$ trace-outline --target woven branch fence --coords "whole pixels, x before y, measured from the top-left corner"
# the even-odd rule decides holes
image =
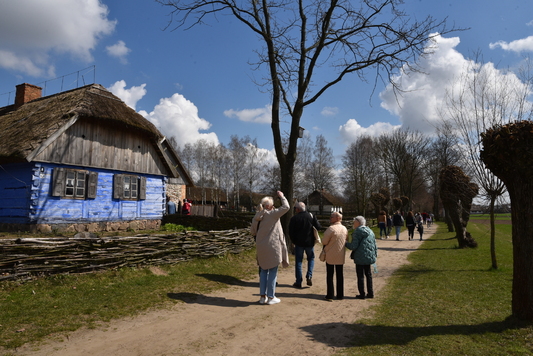
[[[131,237],[97,237],[93,238],[83,237],[61,238],[36,238],[0,239],[0,281],[30,279],[34,276],[70,273],[85,273],[120,267],[131,267],[141,265],[153,265],[172,264],[196,258],[205,258],[224,255],[228,253],[236,254],[251,249],[255,245],[253,237],[249,234],[249,229],[217,231],[204,232],[200,231],[188,231],[180,233],[149,235],[139,235]]]

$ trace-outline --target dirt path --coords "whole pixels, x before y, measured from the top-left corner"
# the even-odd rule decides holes
[[[186,301],[173,306],[170,310],[157,310],[135,317],[112,321],[106,327],[93,330],[78,330],[62,340],[52,339],[37,346],[26,345],[16,351],[15,355],[69,355],[116,356],[213,355],[328,355],[349,345],[353,332],[350,326],[367,311],[370,306],[380,302],[381,290],[393,272],[406,262],[407,255],[421,246],[419,240],[408,241],[406,232],[402,232],[400,241],[395,241],[394,236],[387,240],[378,240],[379,255],[377,264],[379,271],[374,276],[375,299],[359,300],[354,298],[357,293],[354,263],[347,257],[345,268],[345,300],[328,302],[323,299],[325,292],[325,264],[316,259],[312,286],[294,290],[294,266],[280,270],[276,294],[281,300],[280,304],[268,306],[258,304],[258,279],[251,280],[244,286],[234,286],[226,290],[193,298],[183,295],[169,294],[169,297]],[[425,238],[432,234],[434,228],[426,229]]]

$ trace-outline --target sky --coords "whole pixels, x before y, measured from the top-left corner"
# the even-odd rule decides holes
[[[230,16],[221,16],[205,25],[186,30],[169,27],[170,9],[150,0],[0,0],[0,107],[13,104],[16,84],[27,83],[42,86],[44,96],[95,82],[107,88],[142,115],[154,123],[166,137],[175,137],[179,144],[193,143],[200,139],[215,143],[228,144],[232,135],[254,137],[262,149],[273,151],[273,141],[270,126],[270,95],[256,84],[259,75],[249,63],[256,59],[255,51],[261,43],[246,27]],[[377,135],[401,126],[432,134],[439,119],[438,110],[442,105],[446,88],[464,69],[476,52],[481,52],[485,63],[498,75],[506,76],[502,69],[517,69],[525,57],[533,53],[533,0],[405,0],[404,11],[420,20],[430,15],[439,20],[446,18],[448,25],[468,29],[439,37],[433,54],[419,62],[425,72],[408,76],[398,73],[396,79],[410,90],[401,97],[394,96],[390,87],[378,82],[375,88],[372,80],[366,83],[353,76],[339,84],[306,109],[300,124],[314,142],[317,135],[324,135],[338,162],[350,143],[360,134]]]

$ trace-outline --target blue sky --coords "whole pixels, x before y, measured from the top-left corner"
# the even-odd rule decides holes
[[[259,89],[253,80],[262,78],[248,63],[254,61],[259,42],[249,30],[229,16],[222,16],[206,25],[187,30],[167,28],[170,10],[150,0],[0,0],[0,107],[13,103],[15,86],[24,82],[44,86],[46,95],[81,85],[95,81],[109,89],[150,120],[168,137],[173,136],[181,143],[194,142],[201,138],[214,142],[228,143],[231,135],[257,137],[259,146],[270,151],[273,147],[269,121],[269,95]],[[533,2],[529,0],[445,0],[439,1],[405,0],[404,10],[420,19],[430,14],[437,19],[448,18],[449,25],[471,29],[442,37],[434,54],[421,62],[427,74],[398,78],[412,91],[401,98],[401,108],[388,88],[379,82],[372,97],[373,84],[361,82],[356,75],[341,83],[306,110],[301,123],[313,140],[319,134],[323,134],[338,159],[355,136],[363,133],[375,135],[401,125],[431,133],[438,119],[437,111],[442,102],[445,88],[463,69],[474,51],[482,51],[485,62],[492,62],[496,68],[517,68],[525,56],[533,53]],[[79,70],[83,77],[76,76]]]

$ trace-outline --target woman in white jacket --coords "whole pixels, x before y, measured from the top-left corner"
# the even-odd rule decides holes
[[[282,192],[278,190],[277,194],[280,198],[282,202],[282,206],[278,208],[274,208],[273,197],[264,197],[261,202],[260,209],[254,217],[251,229],[251,233],[256,236],[257,259],[260,269],[260,298],[259,303],[268,305],[280,303],[280,299],[275,297],[275,290],[278,266],[281,263],[283,267],[289,267],[289,258],[283,230],[279,220],[290,208],[287,200]]]

